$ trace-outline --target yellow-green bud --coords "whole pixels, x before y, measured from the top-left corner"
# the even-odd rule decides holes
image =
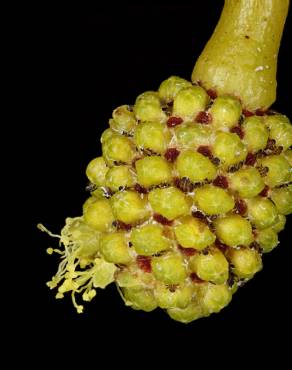
[[[138,228],[133,229],[131,236],[131,241],[137,253],[141,255],[148,256],[158,253],[167,249],[171,247],[171,241],[163,235],[164,228],[158,224],[148,224]]]
[[[194,200],[195,202],[201,210],[207,214],[212,215],[223,214],[228,212],[233,209],[235,203],[232,197],[224,190],[218,187],[211,185],[206,185],[201,188],[195,189]]]
[[[230,262],[233,266],[233,272],[240,278],[245,278],[249,279],[253,277],[256,273],[262,269],[262,263],[261,258],[259,254],[256,250],[248,248],[242,248],[238,249],[230,249],[228,252],[228,258]]]
[[[257,228],[262,229],[271,226],[277,222],[278,218],[278,214],[277,210],[275,206],[269,199],[258,196],[247,200],[248,210],[248,215],[250,220]]]
[[[292,126],[288,118],[288,117],[278,114],[276,115],[266,116],[265,118],[265,122],[268,127],[270,131],[269,135],[270,139],[275,140],[277,146],[281,146],[284,150],[288,149],[292,144]]]
[[[158,122],[145,122],[138,125],[136,129],[134,137],[136,145],[138,149],[149,149],[155,153],[162,154],[166,151],[169,142],[171,137],[170,133],[166,125],[164,125]]]
[[[219,285],[215,285],[210,283],[206,283],[201,285],[200,292],[200,302],[205,315],[209,315],[209,314],[218,312],[226,306],[228,305],[232,298],[232,294],[230,290],[226,284]]]
[[[217,128],[221,128],[226,127],[230,128],[234,126],[238,123],[241,113],[241,106],[240,102],[236,99],[230,96],[220,96],[215,99],[213,104],[210,109],[210,112],[212,116],[212,121],[213,125]]]
[[[172,171],[171,166],[164,158],[157,156],[149,156],[137,161],[136,162],[137,179],[139,184],[145,187],[149,187],[153,185],[158,185],[164,183],[170,183],[172,180]]]
[[[265,157],[258,163],[263,167],[267,167],[268,171],[264,178],[265,183],[270,187],[274,187],[282,184],[288,181],[289,181],[291,173],[291,167],[289,163],[286,158],[282,155],[273,155]]]
[[[100,141],[102,144],[106,142],[108,140],[113,136],[116,134],[111,128],[107,128],[109,129],[104,130],[101,136]]]
[[[259,172],[256,168],[252,167],[241,169],[233,174],[230,174],[229,178],[230,184],[231,189],[237,193],[240,197],[245,198],[251,198],[257,195],[264,189],[265,185],[263,180]]]
[[[119,132],[120,133],[133,133],[136,125],[136,120],[133,112],[129,111],[129,107],[130,106],[124,105],[117,108],[113,111],[113,117],[114,118],[109,121],[110,127],[114,130]]]
[[[131,306],[133,309],[146,311],[147,312],[153,311],[157,307],[157,303],[156,301],[152,290],[143,288],[124,288],[123,290],[124,296],[126,300],[126,304]]]
[[[91,227],[97,230],[102,232],[109,231],[112,225],[114,218],[110,203],[107,199],[99,199],[94,202],[86,207],[85,206],[84,213],[84,221]]]
[[[274,228],[266,228],[268,229],[258,230],[257,233],[256,240],[259,244],[265,254],[266,253],[272,251],[278,244],[278,237],[277,233],[272,229]]]
[[[284,215],[280,214],[278,216],[278,221],[270,227],[277,233],[278,233],[284,229],[285,227],[286,221],[286,217]]]
[[[176,96],[181,89],[192,86],[191,82],[176,76],[172,76],[162,82],[158,90],[159,98],[166,103],[170,103]]]
[[[183,258],[179,255],[173,253],[169,254],[152,258],[151,263],[153,273],[156,279],[165,283],[166,284],[178,284],[182,283],[186,279],[187,275],[186,269]]]
[[[157,285],[154,291],[155,296],[159,307],[164,309],[173,308],[184,308],[191,303],[192,298],[194,291],[191,285],[181,285],[177,287],[173,290],[166,286],[166,285],[162,283]]]
[[[105,177],[108,170],[108,168],[103,158],[104,157],[98,157],[89,162],[86,171],[86,175],[91,183],[92,183],[98,186],[104,186],[105,182]]]
[[[143,122],[148,121],[152,121],[165,122],[166,116],[162,109],[158,94],[154,92],[149,91],[142,94],[137,97],[134,108],[134,113],[137,119]]]
[[[247,153],[247,149],[240,139],[237,134],[233,133],[223,132],[219,132],[216,136],[215,141],[213,147],[213,152],[215,156],[219,158],[223,167],[227,167],[233,165],[242,161],[246,159]]]
[[[210,127],[202,125],[191,123],[184,123],[175,127],[174,130],[177,142],[179,148],[196,150],[200,146],[206,146],[210,145],[212,134]]]
[[[136,193],[132,191],[122,191],[118,192],[112,196],[110,201],[115,218],[127,224],[132,224],[147,218],[151,212],[147,206],[147,199],[140,196]]]
[[[106,261],[118,264],[126,264],[130,262],[132,258],[127,243],[124,233],[119,232],[117,233],[104,234],[101,238],[100,243],[100,251]]]
[[[199,250],[201,250],[214,243],[216,237],[210,230],[206,224],[202,222],[197,219],[190,216],[186,216],[180,220],[178,225],[176,225],[174,229],[176,238],[178,242],[182,247],[187,248],[193,248]]]
[[[204,111],[209,101],[208,95],[206,92],[202,87],[198,86],[190,86],[192,87],[185,88],[179,91],[179,92],[174,99],[173,108],[173,115],[179,117],[180,117],[184,120],[193,120],[197,115],[200,111]]]
[[[168,315],[174,320],[187,324],[204,316],[204,314],[200,305],[196,302],[191,302],[187,307],[182,309],[178,308],[171,308],[167,310]]]
[[[238,215],[231,215],[216,219],[215,223],[216,233],[218,237],[219,237],[221,241],[229,246],[234,247],[241,245],[248,246],[253,240],[252,228],[250,223],[245,219]]]
[[[245,119],[242,125],[242,127],[244,134],[243,142],[244,142],[248,149],[248,151],[254,153],[265,148],[269,137],[269,132],[263,121],[263,118],[258,116],[253,116]]]
[[[174,187],[169,187],[167,188],[159,189],[155,189],[150,192],[148,198],[151,206],[154,212],[160,214],[168,219],[168,220],[172,220],[176,218],[184,215],[189,214],[191,205],[190,199],[186,197],[184,193]]]
[[[134,147],[132,141],[128,138],[124,136],[118,134],[114,134],[109,138],[102,143],[102,148],[103,156],[107,164],[111,165],[115,162],[131,163],[134,157],[135,152]]]
[[[116,166],[109,169],[106,175],[105,184],[109,188],[114,191],[118,191],[120,188],[129,187],[133,186],[135,182],[134,175],[134,174],[130,167],[126,166]]]
[[[213,180],[216,176],[216,168],[213,164],[208,158],[201,154],[197,152],[189,150],[187,150],[180,153],[175,163],[176,169],[180,177],[185,177],[189,178],[192,182],[201,182],[205,180]]]
[[[224,255],[220,250],[216,249],[211,249],[208,254],[198,254],[193,256],[190,261],[189,266],[192,271],[196,273],[199,278],[206,281],[209,281],[215,284],[222,284],[226,282],[228,278],[229,274],[229,265]]]
[[[66,220],[66,224],[68,227],[68,232],[70,236],[70,240],[77,244],[79,246],[76,252],[77,257],[85,259],[92,258],[95,256],[99,249],[99,241],[101,233],[94,229],[88,226],[83,220],[78,218],[76,219],[70,219],[70,218]]]
[[[273,189],[271,196],[272,201],[274,202],[279,213],[283,215],[289,215],[292,211],[292,185],[290,185],[285,187]]]

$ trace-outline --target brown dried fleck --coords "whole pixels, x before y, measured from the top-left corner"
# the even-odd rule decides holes
[[[250,248],[255,250],[259,253],[261,254],[263,250],[258,243],[254,241],[255,242],[252,242],[249,246]]]
[[[114,193],[110,188],[106,187],[104,188],[103,189],[103,194],[105,198],[110,198]]]
[[[178,248],[181,252],[183,254],[186,256],[192,256],[198,253],[197,250],[196,250],[192,248],[185,248],[179,245],[178,244]]]
[[[193,282],[196,283],[201,284],[199,283],[204,283],[205,281],[199,278],[197,274],[193,272],[193,273],[190,274],[190,277]]]
[[[245,161],[245,164],[252,166],[256,163],[257,157],[256,155],[252,153],[248,153]]]
[[[205,145],[202,145],[198,147],[197,152],[198,152],[206,157],[210,158],[211,159],[213,157],[212,152],[209,146]]]
[[[245,117],[250,117],[256,115],[254,113],[246,109],[243,109],[242,112]]]
[[[261,165],[257,167],[257,168],[259,172],[262,177],[266,176],[267,172],[268,174],[269,168],[267,167],[265,167]]]
[[[263,197],[267,197],[269,192],[269,188],[266,184],[264,188],[259,194],[259,195]]]
[[[174,292],[175,292],[178,286],[173,284],[172,285],[168,285],[168,287],[169,291],[173,293]]]
[[[218,166],[220,163],[220,159],[217,157],[213,157],[211,160],[212,163],[216,166]]]
[[[160,154],[153,151],[152,149],[148,148],[141,148],[141,152],[142,151],[144,155],[149,156],[160,156]]]
[[[228,250],[228,246],[227,245],[223,243],[217,238],[215,241],[215,246],[223,252],[226,252]]]
[[[147,194],[148,192],[148,190],[144,187],[137,183],[136,183],[134,187],[135,191],[136,191],[141,194]]]
[[[228,188],[228,179],[224,176],[217,176],[213,181],[213,185],[218,186],[216,187],[220,187],[224,189]]]
[[[256,116],[264,116],[265,115],[265,111],[261,109],[257,109],[255,112]]]
[[[237,134],[240,138],[241,139],[245,138],[244,137],[244,132],[240,126],[235,126],[231,128],[230,131],[232,133],[233,133]]]
[[[235,208],[234,206],[235,213],[242,215],[244,215],[246,213],[247,209],[247,205],[245,201],[241,199],[236,199],[235,204]]]
[[[180,117],[179,117],[171,116],[173,117],[169,117],[169,119],[167,121],[167,126],[170,127],[174,127],[182,123],[183,121],[184,120]]]
[[[198,113],[195,120],[196,120],[196,122],[203,124],[207,124],[211,123],[212,119],[212,117],[210,113],[203,111],[202,111]]]
[[[180,151],[175,148],[168,148],[165,153],[164,155],[167,161],[172,162],[174,162],[180,153]]]
[[[151,257],[146,256],[138,255],[136,259],[138,267],[145,272],[150,273],[152,269],[151,268]]]
[[[213,98],[213,100],[217,98],[217,92],[213,89],[209,89],[208,88],[207,93],[212,100]]]
[[[243,166],[244,162],[242,161],[238,163],[229,167],[227,171],[231,173],[233,173],[237,171]]]
[[[195,185],[189,178],[185,177],[181,178],[175,178],[174,181],[175,186],[184,192],[192,192],[194,190],[195,186]]]
[[[171,226],[173,222],[169,220],[163,216],[159,214],[154,213],[156,214],[153,215],[153,219],[158,222],[162,224],[163,225]]]
[[[117,220],[115,221],[114,221],[112,225],[118,229],[116,230],[119,230],[130,231],[132,227],[132,225],[131,224],[127,224],[121,221]]]
[[[86,186],[85,190],[86,188],[86,191],[91,192],[95,191],[97,189],[97,185],[93,184],[94,183],[90,183]]]
[[[229,273],[229,277],[227,281],[228,286],[231,287],[234,285],[237,280],[236,275],[230,271]]]
[[[199,219],[206,224],[209,225],[209,222],[207,216],[202,213],[203,212],[197,211],[193,211],[192,214],[192,216]]]

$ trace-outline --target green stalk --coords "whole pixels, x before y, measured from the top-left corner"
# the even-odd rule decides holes
[[[289,6],[289,0],[225,0],[225,4],[219,21],[213,34],[195,65],[192,75],[192,81],[201,83],[206,89],[214,89],[220,94],[230,94],[240,98],[245,108],[251,110],[266,109],[276,100],[276,84],[277,58],[282,34]]]

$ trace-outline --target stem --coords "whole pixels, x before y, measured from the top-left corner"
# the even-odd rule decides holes
[[[277,59],[281,38],[289,6],[289,0],[226,0],[220,19],[212,36],[195,65],[192,75],[192,82],[200,81],[203,86],[208,89],[214,89],[220,94],[230,94],[239,98],[247,109],[251,110],[268,108],[276,99],[276,81]]]

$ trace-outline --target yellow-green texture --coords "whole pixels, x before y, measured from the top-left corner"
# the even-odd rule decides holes
[[[174,320],[187,323],[219,311],[228,305],[238,288],[262,269],[262,254],[272,251],[279,243],[278,233],[284,229],[286,218],[292,211],[291,164],[292,127],[288,117],[281,114],[268,114],[264,111],[275,99],[275,75],[278,48],[288,6],[288,0],[226,0],[223,12],[215,32],[198,61],[193,72],[193,83],[173,75],[158,86],[156,91],[148,91],[138,96],[134,105],[123,105],[115,109],[109,121],[109,126],[101,136],[102,156],[97,156],[88,164],[86,172],[90,185],[91,194],[84,204],[81,217],[67,218],[60,235],[53,235],[40,224],[40,229],[60,239],[60,247],[46,250],[50,254],[54,252],[60,254],[61,260],[56,274],[47,284],[50,289],[57,289],[56,298],[61,299],[67,293],[71,293],[73,304],[80,314],[84,306],[76,301],[76,296],[80,295],[79,301],[87,302],[94,298],[97,289],[115,283],[126,306],[148,312],[161,307]],[[207,88],[216,91],[217,97],[208,95]],[[255,115],[257,108],[262,110],[262,116]],[[245,115],[246,108],[253,116]]]
[[[289,0],[225,0],[224,8],[217,26],[213,34],[199,58],[193,71],[192,82],[200,81],[205,88],[214,89],[220,94],[229,94],[241,99],[245,108],[252,110],[268,108],[276,99],[276,81],[277,59],[283,29],[289,6]]]

